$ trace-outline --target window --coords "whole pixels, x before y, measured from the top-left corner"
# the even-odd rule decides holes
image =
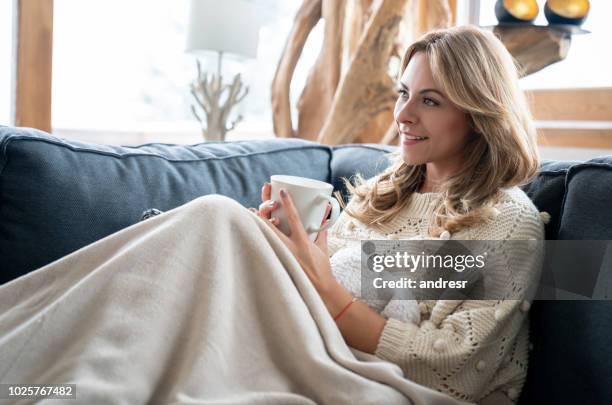
[[[78,138],[91,141],[128,144],[148,142],[191,143],[202,141],[199,124],[191,112],[192,97],[189,91],[189,84],[196,76],[195,56],[184,53],[189,0],[132,0],[128,2],[119,0],[55,0],[54,19],[54,48],[52,122],[55,133],[61,136]],[[257,60],[243,60],[229,56],[223,57],[223,74],[225,82],[229,82],[237,72],[241,72],[245,84],[249,86],[249,95],[231,112],[235,116],[242,113],[244,119],[235,130],[228,133],[228,140],[258,137],[273,137],[270,88],[277,64],[301,0],[267,0],[256,2],[261,12],[257,15],[264,21],[260,34]],[[296,100],[306,79],[309,68],[317,57],[322,37],[322,26],[318,26],[306,45],[292,84],[292,98]],[[217,72],[217,55],[211,52],[209,57],[200,58],[204,71]]]
[[[13,54],[13,1],[0,1],[0,60],[7,61],[0,64],[0,125],[13,125],[12,111],[13,83],[12,77],[13,73],[13,63],[14,59]]]

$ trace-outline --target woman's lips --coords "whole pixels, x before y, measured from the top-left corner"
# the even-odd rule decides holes
[[[401,140],[402,138],[402,144],[407,145],[415,145],[422,142],[426,141],[429,138],[421,139],[410,139],[406,134],[402,134]]]

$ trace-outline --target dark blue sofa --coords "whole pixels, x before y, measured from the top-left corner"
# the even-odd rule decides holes
[[[0,126],[0,285],[138,221],[145,210],[151,208],[167,210],[205,194],[216,193],[227,195],[247,206],[257,206],[261,185],[273,174],[290,174],[310,177],[333,183],[342,189],[341,178],[359,171],[367,177],[381,171],[387,164],[384,154],[392,148],[375,145],[345,145],[332,148],[296,139],[211,143],[189,146],[154,144],[132,147],[96,145],[60,139],[36,130]],[[525,404],[612,403],[612,303],[606,300],[596,301],[537,301],[532,308],[532,349],[527,382],[520,401]],[[612,240],[612,156],[584,162],[544,162],[537,179],[524,188],[539,209],[549,212],[552,218],[546,229],[547,239]]]

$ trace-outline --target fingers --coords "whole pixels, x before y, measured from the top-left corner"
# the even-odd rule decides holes
[[[270,219],[272,211],[273,211],[278,208],[278,204],[276,201],[272,200],[264,200],[259,206],[259,212],[263,218]]]
[[[267,220],[264,218],[262,218],[258,211],[254,208],[249,208],[249,211],[263,219],[265,224],[282,240],[284,244],[291,248],[293,244],[290,239],[277,228],[279,221],[277,217],[272,220]]]
[[[327,230],[324,230],[319,232],[316,239],[314,243],[327,255],[328,255]],[[324,221],[322,225],[323,226],[329,221]]]
[[[266,219],[270,219],[272,211],[278,208],[278,203],[271,199],[271,183],[265,182],[261,189],[261,196],[262,202],[259,206],[260,217],[261,216]]]
[[[280,222],[279,218],[271,218],[269,212],[267,215],[263,213],[262,212],[260,207],[260,210],[250,207],[252,208],[248,208],[249,211],[260,217],[268,223],[270,223],[276,226],[277,226],[281,223]]]
[[[290,237],[295,237],[302,240],[308,238],[307,234],[299,217],[299,215],[290,195],[285,189],[281,189],[279,195],[280,193],[281,204],[288,222],[290,230]]]
[[[265,202],[266,201],[271,200],[271,184],[267,182],[265,182],[261,190],[261,200]]]

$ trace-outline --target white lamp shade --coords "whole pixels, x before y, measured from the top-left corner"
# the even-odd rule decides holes
[[[241,0],[191,0],[187,38],[186,51],[195,54],[205,51],[219,51],[254,58],[257,54],[258,37],[260,25],[257,15],[256,8],[251,1]]]

